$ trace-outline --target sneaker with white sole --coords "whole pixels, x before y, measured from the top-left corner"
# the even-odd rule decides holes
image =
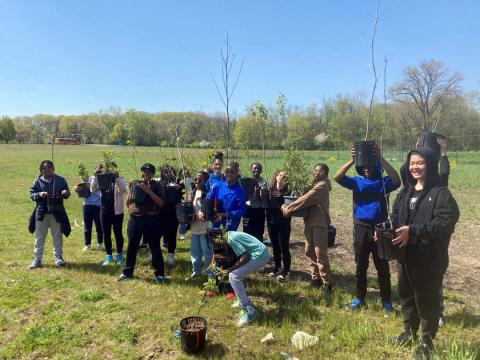
[[[37,260],[32,260],[34,261],[30,264],[29,269],[33,270],[34,269],[38,268],[42,266],[41,263],[41,261]]]
[[[280,273],[280,271],[278,270],[273,270],[275,271],[271,271],[268,275],[270,277],[277,277]]]
[[[116,255],[116,263],[118,266],[122,265],[122,262],[123,258],[122,254],[118,253]]]
[[[164,284],[165,280],[165,277],[160,275],[158,275],[154,277],[155,282],[158,284]]]
[[[240,302],[241,301],[237,300],[235,302],[231,304],[231,308],[239,308],[240,306]]]
[[[290,278],[290,272],[281,272],[277,277],[278,280],[282,282],[288,281]]]
[[[55,265],[58,267],[62,267],[66,265],[65,261],[64,260],[64,259],[60,256],[55,259]]]
[[[91,246],[89,245],[85,245],[82,250],[84,252],[89,251],[91,248]]]
[[[185,234],[181,234],[179,237],[180,240],[184,240],[186,238]]]
[[[257,316],[257,312],[255,308],[251,305],[247,305],[246,309],[242,309],[242,310],[238,324],[239,327],[243,327],[247,325]]]
[[[104,248],[103,244],[99,243],[97,243],[97,248],[96,246],[97,251],[103,251],[104,249]]]
[[[113,256],[111,255],[106,255],[104,262],[103,261],[102,266],[107,266],[113,263]]]
[[[176,254],[172,253],[168,253],[167,258],[167,263],[169,266],[173,266],[174,264],[174,255]]]

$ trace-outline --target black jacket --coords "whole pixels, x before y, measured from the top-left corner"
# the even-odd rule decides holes
[[[427,182],[418,200],[414,211],[410,210],[409,202],[414,190],[413,178],[409,175],[406,186],[400,191],[393,205],[392,221],[395,228],[405,225],[409,225],[409,240],[406,251],[405,264],[414,266],[428,272],[444,273],[448,266],[448,246],[456,224],[459,218],[459,210],[456,202],[448,188],[439,184],[437,163],[428,148],[414,150],[427,159]],[[412,151],[408,155],[407,161],[409,162]]]

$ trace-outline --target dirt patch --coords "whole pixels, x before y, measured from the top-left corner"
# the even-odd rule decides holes
[[[444,289],[457,292],[464,298],[466,305],[474,311],[476,315],[480,315],[480,224],[467,223],[461,220],[457,225],[456,230],[451,240],[449,251],[450,260],[448,269],[444,279]],[[334,268],[353,274],[355,269],[352,234],[352,217],[337,216],[331,220],[337,228],[336,246],[329,251],[330,262]],[[303,249],[303,219],[293,218],[292,225],[291,247],[292,255],[292,271],[307,272]],[[392,277],[396,278],[396,261],[391,261],[390,265]],[[376,277],[376,272],[372,262],[368,270],[369,276]]]

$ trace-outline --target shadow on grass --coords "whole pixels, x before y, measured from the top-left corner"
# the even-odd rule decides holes
[[[452,314],[453,315],[446,316],[446,322],[454,324],[459,326],[463,328],[476,328],[480,326],[480,316],[466,310],[466,309],[462,309]]]

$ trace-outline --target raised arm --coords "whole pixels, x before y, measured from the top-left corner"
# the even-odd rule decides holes
[[[355,155],[355,148],[352,147],[351,151],[352,159],[350,160],[339,169],[334,176],[334,180],[337,182],[338,182],[343,178],[354,163]]]

